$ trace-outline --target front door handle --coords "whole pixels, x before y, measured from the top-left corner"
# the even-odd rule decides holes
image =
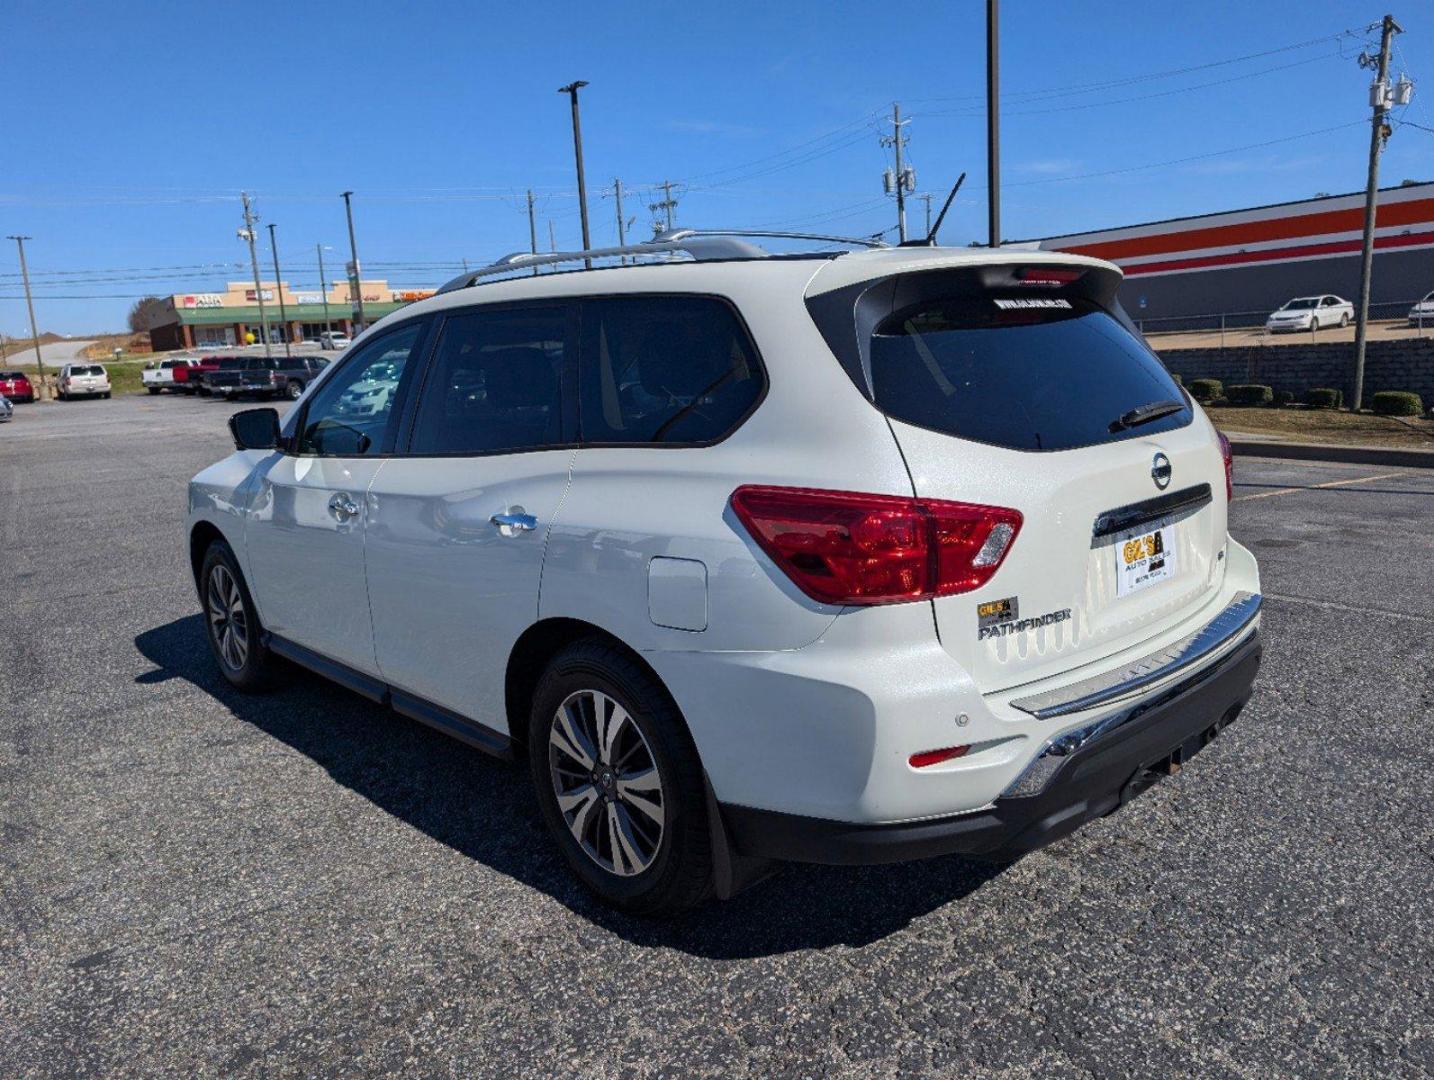
[[[359,507],[347,493],[340,492],[332,496],[328,503],[328,508],[332,516],[339,522],[346,522],[359,513]]]
[[[490,517],[490,522],[497,527],[503,536],[514,536],[521,532],[531,532],[537,528],[537,520],[535,516],[522,512],[520,507],[504,513],[496,513]]]

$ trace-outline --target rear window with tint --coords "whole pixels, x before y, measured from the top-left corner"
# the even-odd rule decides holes
[[[724,437],[744,419],[761,395],[766,383],[754,349],[732,308],[722,300],[698,296],[641,296],[595,300],[584,303],[580,379],[582,442],[589,444],[659,444],[712,443]]]
[[[989,294],[930,299],[892,314],[878,325],[872,337],[870,355],[875,403],[895,419],[967,439],[1019,450],[1061,450],[1170,430],[1187,424],[1193,418],[1188,404],[1172,414],[1135,427],[1120,427],[1120,416],[1159,401],[1185,402],[1180,389],[1150,350],[1111,314],[1086,299]]]
[[[24,373],[19,371],[4,371],[0,373],[0,379],[11,380],[24,378],[26,377]]]

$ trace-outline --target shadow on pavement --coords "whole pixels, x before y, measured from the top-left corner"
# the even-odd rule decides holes
[[[907,864],[857,868],[791,865],[731,901],[712,903],[672,921],[633,919],[601,905],[575,882],[539,822],[526,765],[500,762],[309,673],[298,672],[286,687],[266,695],[241,695],[222,678],[210,654],[199,613],[141,633],[134,644],[158,668],[135,680],[149,685],[180,677],[219,700],[239,718],[312,759],[340,783],[439,842],[550,895],[585,918],[637,944],[664,947],[711,958],[747,958],[836,945],[860,946],[883,938],[933,910],[973,892],[1003,868],[952,857]]]

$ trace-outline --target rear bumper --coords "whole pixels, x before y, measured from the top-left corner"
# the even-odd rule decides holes
[[[1153,770],[1186,762],[1237,716],[1248,699],[1263,651],[1259,631],[1253,629],[1240,645],[1180,683],[1107,720],[1076,749],[1053,747],[988,807],[955,816],[891,824],[856,824],[725,804],[719,808],[732,848],[743,855],[792,861],[837,864],[865,864],[903,861],[953,853],[1012,856],[1034,850],[1113,810],[1149,784]]]

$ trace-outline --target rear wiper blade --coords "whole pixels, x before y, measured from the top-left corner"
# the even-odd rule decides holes
[[[1184,402],[1172,400],[1161,400],[1139,406],[1124,413],[1109,425],[1109,431],[1114,432],[1142,425],[1183,410],[1185,406]]]

